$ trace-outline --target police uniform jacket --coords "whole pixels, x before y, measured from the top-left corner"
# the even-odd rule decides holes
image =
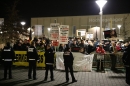
[[[28,49],[27,54],[27,59],[30,60],[39,60],[39,58],[36,48],[34,46],[30,46]]]
[[[15,54],[14,50],[10,47],[5,46],[2,51],[2,59],[5,61],[13,61],[15,58]]]
[[[53,50],[54,49],[49,48],[51,49],[47,49],[44,54],[45,58],[45,63],[54,63],[54,54],[55,54]]]
[[[130,66],[130,45],[128,45],[128,46],[124,51],[122,58],[124,65],[129,66]]]
[[[73,65],[73,61],[74,59],[73,54],[69,51],[67,51],[63,53],[64,63],[64,64]]]

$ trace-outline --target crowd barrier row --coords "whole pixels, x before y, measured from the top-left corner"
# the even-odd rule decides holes
[[[94,54],[90,55],[86,55],[78,52],[73,52],[73,55],[75,59],[74,60],[74,70],[77,71],[91,71],[92,70],[92,66]],[[25,67],[29,65],[27,59],[27,52],[25,51],[15,51],[16,60],[14,60],[13,65],[16,66],[25,66]],[[63,52],[56,52],[55,54],[56,60],[55,58],[56,63],[55,64],[57,69],[64,70],[64,65],[63,56]],[[45,67],[45,60],[44,53],[46,52],[38,52],[38,53],[40,60],[41,61],[37,62],[37,67]]]
[[[73,66],[75,71],[92,71],[92,68],[94,59],[94,55],[95,53],[88,55],[83,54],[78,52],[72,52],[75,59],[74,60],[74,64]],[[27,59],[27,52],[25,51],[15,51],[16,60],[14,60],[13,65],[18,66],[27,66],[29,65]],[[56,65],[56,68],[60,70],[64,70],[63,52],[56,52],[55,55],[56,59],[54,60],[56,61],[54,65]],[[44,53],[46,52],[38,52],[39,58],[41,60],[37,62],[37,67],[45,67],[45,60]],[[108,53],[104,55],[109,55]]]

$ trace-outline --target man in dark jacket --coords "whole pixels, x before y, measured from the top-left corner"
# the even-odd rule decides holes
[[[45,63],[46,67],[45,70],[46,68],[44,81],[46,81],[48,76],[48,71],[50,68],[50,71],[51,75],[50,73],[51,77],[50,75],[51,81],[54,81],[53,69],[54,61],[54,54],[55,54],[53,50],[53,48],[52,50],[50,43],[49,45],[48,43],[47,48],[44,55],[45,57]]]
[[[32,70],[33,70],[33,79],[36,80],[36,64],[37,60],[39,60],[38,54],[36,49],[35,46],[35,42],[32,42],[30,47],[28,49],[27,54],[27,58],[29,62],[29,68],[28,75],[28,79],[31,79],[32,77],[31,78]]]
[[[69,80],[68,69],[69,68],[72,79],[72,82],[77,82],[77,81],[74,76],[73,71],[73,62],[74,58],[72,52],[71,54],[71,49],[70,48],[66,48],[64,54],[63,52],[64,63],[66,75],[66,82],[70,81]]]
[[[126,83],[130,85],[130,44],[126,43],[125,42],[126,49],[124,49],[124,51],[122,59],[126,69]]]
[[[4,79],[7,79],[7,70],[9,70],[9,79],[12,79],[12,68],[11,70],[12,63],[15,57],[15,53],[11,46],[10,47],[10,43],[8,42],[7,42],[5,47],[3,48],[2,53],[2,60],[4,60]]]

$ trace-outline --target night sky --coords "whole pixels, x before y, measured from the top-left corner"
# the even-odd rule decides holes
[[[24,20],[28,22],[29,25],[30,23],[31,16],[32,17],[43,17],[60,16],[74,16],[91,15],[98,15],[99,13],[99,8],[97,4],[96,5],[95,0],[19,0],[19,3],[17,7],[17,10],[19,10],[19,15],[21,16],[21,20]],[[108,0],[108,1],[104,7],[103,10],[103,14],[115,14],[130,13],[129,2],[125,0]],[[5,12],[6,3],[9,7],[13,2],[14,0],[0,0],[0,17],[5,17],[6,11]]]

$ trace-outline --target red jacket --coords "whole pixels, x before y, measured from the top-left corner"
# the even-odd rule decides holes
[[[97,47],[96,52],[96,53],[105,54],[105,50],[101,47]]]
[[[117,51],[120,51],[121,50],[120,46],[116,46]]]

